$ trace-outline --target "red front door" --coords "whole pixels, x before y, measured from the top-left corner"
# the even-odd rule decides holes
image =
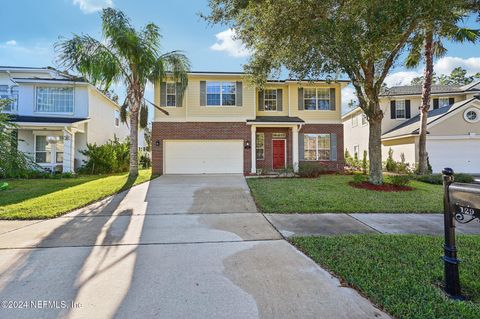
[[[280,169],[285,168],[285,140],[274,140],[272,141],[273,145],[273,169]]]

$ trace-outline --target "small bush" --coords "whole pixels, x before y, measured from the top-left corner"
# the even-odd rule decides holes
[[[442,174],[437,174],[421,175],[415,176],[415,179],[419,181],[431,184],[435,184],[439,185],[443,184],[443,179]],[[466,174],[458,173],[460,174],[454,174],[454,180],[455,182],[466,183],[470,183],[474,182],[474,179],[472,175]]]
[[[367,158],[367,152],[365,149],[363,153],[362,164],[362,168],[363,174],[367,174],[367,173],[369,169],[369,164]]]
[[[109,173],[124,172],[128,170],[129,166],[129,147],[130,145],[128,141],[120,142],[116,137],[104,144],[99,146],[95,144],[87,144],[87,149],[80,152],[87,156],[89,160],[84,161],[84,165],[79,169],[80,173],[96,174]]]
[[[412,178],[408,175],[392,175],[387,177],[387,179],[389,183],[394,185],[397,186],[406,186],[409,182],[411,179]]]
[[[325,173],[325,168],[322,166],[318,164],[314,163],[303,163],[299,165],[299,171],[298,173],[300,177],[307,178],[316,178],[320,176],[324,171]]]
[[[150,157],[146,154],[142,152],[140,155],[139,159],[139,163],[141,167],[141,168],[146,169],[151,167],[151,161]]]
[[[368,176],[360,174],[354,174],[353,177],[353,183],[357,184],[361,184],[368,181]]]
[[[395,160],[393,158],[393,150],[390,148],[388,152],[388,157],[385,163],[385,168],[387,172],[396,172],[397,168],[397,164]]]

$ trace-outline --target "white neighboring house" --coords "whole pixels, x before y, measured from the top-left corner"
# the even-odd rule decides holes
[[[476,174],[480,173],[480,81],[465,86],[437,85],[432,85],[432,104],[428,116],[427,133],[427,151],[433,172],[439,173],[445,167],[451,167],[456,172],[472,173]],[[382,156],[384,160],[387,158],[389,149],[393,150],[393,158],[399,162],[403,153],[405,160],[413,166],[418,162],[418,147],[420,119],[419,110],[421,103],[422,86],[398,86],[385,89],[380,97],[380,103],[384,116],[382,123]],[[343,115],[345,149],[351,154],[357,153],[361,160],[364,150],[368,151],[369,125],[359,107]]]
[[[18,149],[29,155],[41,166],[47,169],[66,172],[72,172],[83,164],[85,157],[79,152],[86,149],[87,143],[103,144],[115,136],[122,140],[128,136],[130,130],[120,119],[119,105],[113,101],[92,85],[80,78],[59,71],[50,67],[45,68],[0,66],[0,98],[7,98],[13,101],[4,111],[11,114],[11,121],[18,125]]]

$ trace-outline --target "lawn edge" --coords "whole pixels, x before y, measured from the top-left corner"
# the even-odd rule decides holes
[[[93,201],[87,203],[83,205],[78,206],[72,209],[60,213],[53,216],[41,218],[5,218],[2,216],[0,216],[0,221],[33,221],[37,220],[40,221],[54,219],[79,209],[84,208],[88,206],[96,203],[106,199],[122,193],[129,190],[134,187],[141,185],[147,182],[149,182],[161,176],[162,175],[152,175],[150,179],[137,184],[118,191],[108,195],[104,196]]]
[[[365,293],[355,286],[348,283],[342,276],[337,274],[330,269],[325,265],[320,262],[315,261],[309,254],[299,247],[292,242],[293,238],[289,238],[285,239],[289,244],[293,246],[296,250],[300,252],[321,268],[337,279],[340,283],[341,287],[346,287],[354,290],[361,296],[366,299],[376,308],[381,311],[382,311],[393,319],[397,319],[393,315],[388,312],[384,307],[378,304],[372,300]],[[311,235],[313,236],[297,236],[300,237],[328,237],[326,236],[317,236]],[[379,236],[384,235],[380,233],[378,234],[374,234]]]

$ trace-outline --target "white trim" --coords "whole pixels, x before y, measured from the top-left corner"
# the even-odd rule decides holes
[[[287,166],[287,139],[285,138],[277,138],[273,139],[272,137],[272,146],[271,144],[272,152],[272,169],[276,169],[274,167],[274,145],[273,141],[277,140],[281,140],[284,141],[284,167],[279,169],[285,169]]]
[[[409,133],[407,134],[391,137],[385,138],[381,138],[381,141],[388,141],[402,138],[411,137],[418,137],[418,134],[413,134]]]
[[[290,127],[298,125],[302,125],[306,123],[303,123],[295,122],[290,124],[286,124],[289,122],[246,122],[247,125],[250,125],[260,127]]]
[[[253,126],[251,128],[251,173],[256,174],[256,128],[257,127]]]
[[[443,136],[433,136],[427,135],[427,140],[465,140],[476,139],[480,139],[480,134],[469,134],[465,135],[461,135]]]
[[[475,107],[470,107],[464,111],[464,119],[469,123],[475,123],[480,121],[480,109],[479,109]],[[468,119],[467,117],[467,113],[472,112],[472,111],[476,114],[476,118],[473,120]]]
[[[477,104],[480,100],[479,100],[474,97],[469,100],[465,100],[457,103],[463,103],[463,105],[458,107],[453,110],[450,110],[446,113],[435,119],[430,123],[427,126],[428,129],[446,120],[450,117],[458,113],[463,109],[473,102],[474,106],[476,107],[480,107],[479,103]]]
[[[292,161],[294,172],[298,172],[299,164],[299,146],[298,142],[299,138],[298,135],[299,129],[297,126],[293,126],[295,127],[292,127]]]

